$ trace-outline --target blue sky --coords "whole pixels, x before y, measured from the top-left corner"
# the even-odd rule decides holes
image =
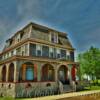
[[[94,46],[100,48],[100,0],[0,0],[0,50],[1,50],[4,44],[5,40],[9,38],[11,36],[17,31],[30,22],[30,21],[45,25],[47,25],[47,26],[67,33],[69,38],[70,38],[75,49],[76,47],[77,52],[81,52],[87,50],[90,46]]]

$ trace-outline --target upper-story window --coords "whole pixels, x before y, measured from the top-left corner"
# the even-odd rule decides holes
[[[21,48],[20,46],[17,50],[16,48],[17,55],[21,55]]]
[[[70,60],[73,61],[74,61],[74,52],[72,50],[70,53]]]
[[[2,60],[2,56],[0,56],[0,60]]]
[[[58,34],[54,33],[51,33],[51,42],[54,43],[58,43]]]
[[[50,47],[49,48],[49,57],[52,58],[56,58],[56,48]]]
[[[24,31],[21,31],[20,35],[20,39],[22,39],[24,34]]]
[[[60,49],[57,49],[57,58],[61,58],[61,53]]]
[[[66,50],[61,50],[61,57],[62,59],[66,59]]]
[[[11,51],[11,56],[13,56],[14,55],[14,51]]]
[[[36,56],[36,44],[30,44],[30,56]]]
[[[54,48],[50,47],[49,50],[49,57],[52,58],[54,57]]]
[[[70,51],[66,51],[66,56],[69,61],[70,58]]]
[[[17,34],[15,38],[16,39],[16,43],[19,42],[20,42],[20,37],[21,39],[20,34]]]
[[[42,53],[41,52],[42,48],[40,44],[39,46],[37,43],[36,48],[37,52],[37,56],[41,56]]]
[[[45,57],[49,57],[49,47],[47,46],[42,46],[42,56]]]

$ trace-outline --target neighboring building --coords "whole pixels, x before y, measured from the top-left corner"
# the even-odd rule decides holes
[[[72,84],[76,82],[75,81],[76,73],[77,63],[74,62],[74,49],[69,41],[69,40],[66,33],[64,33],[45,27],[34,23],[30,23],[25,27],[21,30],[14,34],[11,38],[6,41],[6,44],[1,54],[0,55],[0,96],[4,96],[21,97],[32,97],[39,96],[56,94],[64,92],[75,91],[75,85]]]

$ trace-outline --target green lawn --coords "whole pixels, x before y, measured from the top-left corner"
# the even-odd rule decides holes
[[[0,97],[0,100],[14,100],[14,98],[8,97]]]
[[[90,90],[100,90],[100,86],[93,86],[89,87],[85,87],[85,89]]]

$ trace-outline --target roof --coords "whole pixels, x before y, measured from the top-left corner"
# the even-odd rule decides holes
[[[60,34],[61,35],[67,35],[67,33],[61,32],[54,29],[50,28],[46,26],[41,25],[33,22],[31,22],[28,24],[23,28],[17,32],[16,32],[14,36],[25,29],[31,25],[34,27],[40,28],[48,31],[54,31]]]

